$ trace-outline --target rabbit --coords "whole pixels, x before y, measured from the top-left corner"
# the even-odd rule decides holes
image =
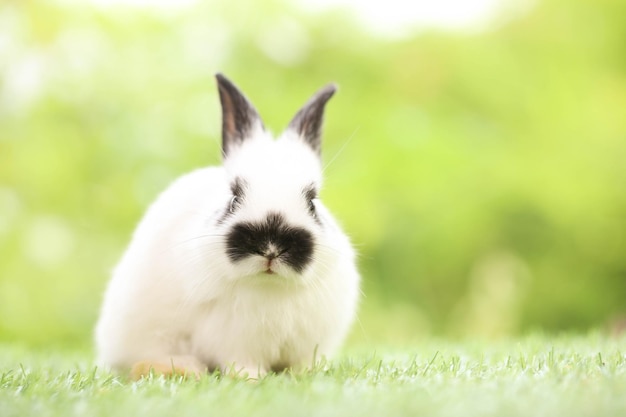
[[[216,76],[222,113],[222,166],[197,169],[177,179],[158,196],[136,228],[129,245],[113,272],[105,293],[95,333],[98,364],[113,371],[130,371],[135,379],[151,372],[202,375],[205,371],[220,370],[258,378],[270,372],[303,368],[324,356],[328,357],[339,347],[355,317],[360,291],[360,276],[357,269],[355,252],[348,238],[319,199],[322,178],[321,157],[321,131],[325,105],[337,89],[333,83],[322,88],[298,111],[284,132],[275,141],[266,129],[255,108],[230,80],[218,72]]]

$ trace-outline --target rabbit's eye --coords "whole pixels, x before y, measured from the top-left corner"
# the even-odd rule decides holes
[[[303,196],[307,204],[308,211],[315,219],[317,218],[316,211],[316,202],[318,195],[317,188],[315,184],[311,184],[304,188],[303,192]]]
[[[236,196],[233,196],[230,202],[229,209],[230,213],[234,213],[236,210],[240,205],[240,198]]]
[[[314,199],[310,199],[309,201],[308,199],[308,206],[309,212],[313,215],[315,215],[316,212]]]

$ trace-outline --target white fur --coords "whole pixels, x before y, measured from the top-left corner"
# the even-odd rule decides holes
[[[355,266],[355,256],[349,241],[321,203],[316,201],[316,210],[324,221],[322,227],[311,217],[302,198],[302,188],[312,183],[320,185],[321,175],[319,158],[294,132],[288,131],[275,141],[265,132],[259,130],[239,148],[232,151],[222,167],[212,167],[196,170],[178,179],[157,198],[138,225],[130,244],[116,268],[105,295],[96,333],[99,364],[116,369],[125,369],[139,361],[186,357],[211,368],[227,369],[232,366],[253,374],[263,374],[277,364],[295,366],[311,363],[315,355],[329,355],[338,347],[354,318],[359,290],[359,276]],[[275,275],[262,274],[267,261],[260,256],[233,263],[225,253],[225,235],[235,222],[262,220],[270,210],[284,213],[289,224],[302,227],[311,232],[315,239],[314,259],[301,274],[278,262]],[[242,176],[248,183],[245,200],[235,214],[216,227],[215,220],[223,214],[231,199],[230,182],[236,176]]]

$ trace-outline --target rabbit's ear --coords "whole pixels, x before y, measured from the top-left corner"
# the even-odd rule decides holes
[[[321,153],[321,132],[325,105],[335,92],[337,88],[335,84],[329,84],[317,92],[297,113],[289,124],[288,129],[295,131],[319,156]]]
[[[222,152],[224,157],[227,157],[230,151],[241,144],[257,130],[264,130],[264,126],[262,121],[254,107],[231,81],[219,73],[214,76],[216,76],[222,110]]]

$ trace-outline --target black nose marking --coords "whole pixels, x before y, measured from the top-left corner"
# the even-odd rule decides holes
[[[227,237],[226,249],[229,259],[235,263],[250,256],[261,255],[271,260],[278,259],[300,274],[312,260],[314,241],[313,235],[303,228],[289,225],[282,214],[273,212],[268,214],[264,220],[257,222],[242,222],[235,224]]]
[[[268,251],[263,254],[263,256],[269,260],[272,260],[278,257],[280,255],[275,251]]]

